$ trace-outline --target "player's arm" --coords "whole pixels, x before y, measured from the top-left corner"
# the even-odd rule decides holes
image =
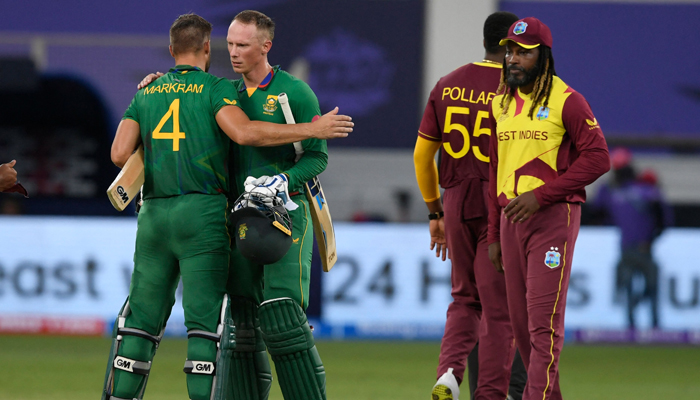
[[[221,129],[237,144],[257,147],[282,145],[311,138],[328,139],[347,137],[348,133],[352,132],[354,124],[349,116],[339,115],[337,107],[314,122],[306,124],[286,125],[275,124],[259,121],[251,121],[239,107],[231,105],[221,107],[216,113],[216,120]],[[233,89],[229,81],[222,79],[217,84],[216,93],[231,93],[228,89]],[[163,74],[161,73],[147,75],[139,84],[137,88],[142,89]]]
[[[304,152],[300,159],[291,167],[283,172],[289,177],[289,189],[293,191],[303,187],[305,183],[322,173],[326,169],[328,162],[327,144],[325,140],[317,139],[307,139],[301,143]],[[307,123],[319,118],[321,113],[319,103],[317,97],[306,83],[299,81],[291,92],[288,92],[289,105],[295,121],[299,123]]]
[[[596,180],[610,169],[610,160],[607,145],[601,129],[586,100],[579,93],[573,92],[564,104],[562,112],[562,120],[567,133],[571,136],[572,142],[579,154],[577,159],[573,162],[565,172],[555,179],[539,187],[533,191],[540,207],[564,200],[570,194],[582,189]]]
[[[439,178],[435,156],[442,143],[442,134],[435,107],[435,100],[441,84],[438,82],[431,92],[423,114],[414,151],[414,166],[418,185],[430,215],[429,225],[430,239],[430,249],[436,251],[436,257],[441,257],[444,262],[448,255],[448,247],[446,241],[444,226],[444,213],[439,190]]]
[[[441,141],[432,141],[418,136],[414,150],[414,164],[417,182],[423,198],[427,205],[430,213],[442,212],[443,211],[440,199],[437,165],[435,161],[435,156],[441,145]]]
[[[141,142],[140,129],[139,123],[131,119],[125,118],[119,124],[111,149],[111,159],[114,164],[120,168],[124,166],[131,155],[134,152]]]
[[[310,180],[319,175],[325,170],[328,163],[328,156],[327,152],[310,149],[310,150],[305,149],[305,152],[298,162],[284,172],[288,176],[289,182],[289,189],[293,191],[297,190]]]
[[[260,147],[287,144],[311,138],[330,139],[347,137],[354,125],[351,118],[345,115],[339,115],[337,107],[314,122],[302,124],[287,125],[258,121],[251,121],[239,107],[233,106],[227,106],[221,108],[216,115],[216,119],[219,126],[232,140],[241,145]]]
[[[448,248],[444,232],[444,213],[439,191],[438,176],[437,166],[435,162],[435,155],[441,146],[441,142],[429,140],[419,136],[414,151],[414,164],[417,182],[432,219],[429,220],[429,229],[431,238],[430,245],[430,249],[436,251],[436,257],[441,257],[444,262],[448,255]]]

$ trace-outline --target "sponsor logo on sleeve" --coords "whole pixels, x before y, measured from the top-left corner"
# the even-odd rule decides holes
[[[237,101],[235,100],[230,100],[226,98],[223,98],[224,102],[225,102],[230,105],[236,105],[237,103]]]
[[[596,118],[592,119],[594,120],[586,119],[586,123],[590,126],[589,129],[590,130],[597,129],[595,128],[600,128]]]
[[[560,263],[561,255],[558,251],[558,247],[551,247],[549,251],[546,252],[545,259],[544,261],[545,265],[551,269],[554,269],[560,266]]]

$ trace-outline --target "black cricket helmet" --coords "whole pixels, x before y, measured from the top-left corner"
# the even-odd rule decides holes
[[[232,216],[236,245],[243,256],[257,264],[266,265],[272,264],[278,261],[285,255],[292,245],[292,223],[280,197],[272,194],[246,192],[237,199],[234,205]]]

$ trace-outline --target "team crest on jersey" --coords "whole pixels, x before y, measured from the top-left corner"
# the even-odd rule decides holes
[[[546,119],[548,118],[550,109],[547,107],[540,107],[540,108],[537,114],[536,115],[537,119],[541,121]]]
[[[545,259],[544,261],[545,265],[552,269],[559,267],[560,263],[561,255],[558,251],[558,247],[552,247],[551,246],[550,251],[546,252]]]
[[[514,34],[519,35],[525,33],[528,25],[527,23],[523,21],[519,21],[515,26],[513,32]]]
[[[247,225],[244,223],[242,224],[240,224],[238,229],[239,239],[243,240],[246,239],[246,233],[248,229]]]
[[[263,110],[267,113],[274,113],[277,109],[278,100],[278,96],[274,95],[268,95],[267,99],[263,105]]]

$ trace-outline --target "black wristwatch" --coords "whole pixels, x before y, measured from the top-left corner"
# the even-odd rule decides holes
[[[439,211],[437,212],[428,214],[428,219],[431,220],[436,220],[443,217],[444,215],[444,211]]]

